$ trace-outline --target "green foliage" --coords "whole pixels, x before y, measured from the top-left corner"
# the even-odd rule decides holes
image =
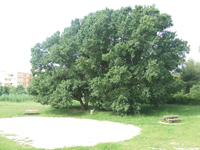
[[[99,109],[112,110],[121,115],[132,113],[138,113],[142,106],[146,104],[152,104],[157,105],[165,103],[165,99],[170,91],[168,86],[174,82],[171,72],[176,70],[180,64],[184,62],[185,52],[188,53],[189,49],[187,42],[176,38],[176,33],[165,30],[173,26],[171,16],[167,14],[162,14],[153,6],[144,7],[142,6],[137,6],[133,9],[130,7],[126,7],[119,10],[106,9],[92,13],[82,19],[76,19],[71,22],[71,26],[66,28],[62,34],[57,32],[45,41],[41,43],[37,43],[31,50],[31,55],[32,73],[36,75],[33,79],[32,84],[28,88],[29,93],[35,96],[36,101],[42,104],[49,104],[55,107],[64,107],[71,106],[72,99],[79,101],[83,109],[87,109],[89,102]]]
[[[173,77],[172,82],[173,80],[172,84],[171,81],[167,87],[167,92],[169,96],[181,91],[181,90],[185,90],[186,86],[186,83],[181,80],[181,74],[176,72],[177,73],[172,73]]]
[[[26,94],[26,92],[22,85],[18,85],[17,87],[11,86],[0,86],[0,96],[3,94]]]
[[[198,100],[200,104],[200,85],[193,85],[190,89],[190,97],[191,97]]]
[[[187,95],[186,95],[181,92],[179,92],[170,97],[168,97],[167,102],[169,104],[185,104],[183,105],[193,104],[193,100]]]
[[[28,95],[26,91],[25,90],[22,85],[18,85],[17,87],[11,86],[10,87],[6,86],[0,86],[0,101],[18,102],[21,102],[28,101],[32,100],[32,96]]]
[[[18,87],[11,86],[10,89],[9,94],[26,94],[26,92],[23,86],[21,85],[16,86]]]
[[[190,93],[190,88],[195,84],[199,84],[200,86],[200,64],[199,62],[195,62],[193,59],[189,59],[185,64],[183,67],[183,71],[181,75],[181,79],[185,82],[186,82],[186,91],[184,92],[189,93]]]
[[[184,93],[183,89],[182,91],[177,93],[170,97],[168,97],[168,104],[191,104],[195,105],[200,104],[200,85],[193,85],[190,89],[190,93],[188,94],[184,94]]]
[[[0,96],[3,94],[9,94],[10,89],[9,86],[0,86]]]
[[[27,94],[2,94],[0,97],[0,101],[4,101],[15,102],[20,102],[31,101],[33,99],[32,96],[31,96]]]
[[[170,104],[178,104],[189,105],[187,104],[195,105],[199,105],[200,103],[200,98],[194,98],[196,97],[180,94],[176,94],[172,97],[170,97],[167,99],[167,103]]]

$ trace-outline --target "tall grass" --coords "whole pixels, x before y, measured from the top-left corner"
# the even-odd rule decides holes
[[[25,94],[2,94],[0,97],[0,101],[4,101],[15,102],[19,102],[32,101],[32,99],[33,99],[31,95]]]

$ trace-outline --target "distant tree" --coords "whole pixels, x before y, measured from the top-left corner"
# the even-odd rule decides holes
[[[199,96],[197,97],[200,98],[200,85],[193,85],[190,90],[190,94],[195,96]]]
[[[170,96],[171,96],[176,93],[182,91],[180,90],[185,90],[186,86],[186,83],[185,82],[181,80],[181,73],[175,72],[176,73],[172,73],[173,77],[173,81],[172,79],[173,82],[169,82],[171,83],[167,86],[167,92],[169,95]]]
[[[9,94],[10,87],[8,86],[0,86],[0,96],[3,94]]]
[[[167,89],[173,78],[171,72],[177,69],[180,64],[184,62],[185,54],[189,52],[189,48],[186,42],[176,38],[176,34],[167,30],[172,24],[171,16],[167,14],[162,14],[153,6],[145,7],[136,5],[135,10],[128,6],[115,11],[111,9],[107,9],[90,14],[82,19],[76,19],[72,22],[70,27],[66,28],[61,35],[58,31],[41,44],[36,44],[31,50],[31,56],[32,72],[35,76],[31,84],[28,88],[29,93],[35,96],[36,100],[43,104],[49,104],[55,107],[66,107],[71,105],[72,99],[79,101],[83,109],[88,109],[88,102],[92,103],[95,107],[101,109],[112,110],[122,115],[129,113],[137,113],[143,104],[153,104],[157,105],[164,102],[168,91]]]
[[[26,92],[23,86],[24,85],[17,85],[17,87],[11,86],[10,89],[9,94],[25,94]]]
[[[195,62],[193,59],[189,59],[185,64],[183,67],[183,71],[181,75],[181,79],[185,82],[186,82],[187,86],[186,84],[186,93],[189,93],[190,92],[190,88],[195,84],[200,84],[200,64],[199,62]]]

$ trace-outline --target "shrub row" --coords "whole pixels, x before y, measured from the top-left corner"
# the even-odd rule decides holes
[[[174,95],[167,98],[167,103],[170,104],[191,104],[196,105],[200,104],[200,85],[193,85],[190,89],[190,93],[188,94],[184,94],[183,90],[182,92],[179,92],[175,94]]]
[[[167,104],[182,104],[186,105],[189,104],[196,105],[200,104],[200,96],[185,95],[181,94],[175,94],[172,96],[167,98]]]
[[[27,92],[22,85],[18,85],[17,87],[13,86],[0,86],[0,96],[4,94],[27,94]]]
[[[0,97],[0,101],[5,101],[14,102],[18,102],[31,101],[33,99],[31,95],[25,94],[2,94]]]

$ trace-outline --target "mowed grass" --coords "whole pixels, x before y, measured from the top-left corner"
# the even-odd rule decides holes
[[[90,106],[88,111],[81,110],[79,105],[76,105],[71,108],[65,108],[59,109],[53,108],[49,106],[43,106],[37,103],[32,102],[23,102],[19,103],[11,102],[0,102],[0,118],[19,117],[25,116],[25,110],[30,109],[38,109],[40,114],[36,116],[47,117],[63,117],[82,118],[98,120],[105,121],[109,121],[118,122],[126,124],[131,124],[137,126],[141,128],[141,134],[132,138],[132,139],[120,142],[114,143],[104,143],[96,145],[93,147],[76,147],[57,149],[58,150],[98,150],[106,149],[115,150],[130,150],[134,149],[135,150],[139,149],[143,150],[148,149],[163,149],[170,150],[180,148],[180,149],[184,148],[189,150],[194,149],[200,148],[200,106],[184,105],[165,105],[157,107],[149,106],[144,107],[139,115],[119,116],[115,115],[113,112],[105,111],[101,111],[95,110],[94,114],[90,116],[90,110],[94,108]],[[21,145],[15,142],[4,137],[0,137],[0,149],[5,150],[40,150],[26,145]],[[157,122],[162,121],[162,117],[166,115],[179,115],[183,119],[181,124],[177,125],[173,125],[161,124]],[[105,130],[100,128],[99,130]]]

